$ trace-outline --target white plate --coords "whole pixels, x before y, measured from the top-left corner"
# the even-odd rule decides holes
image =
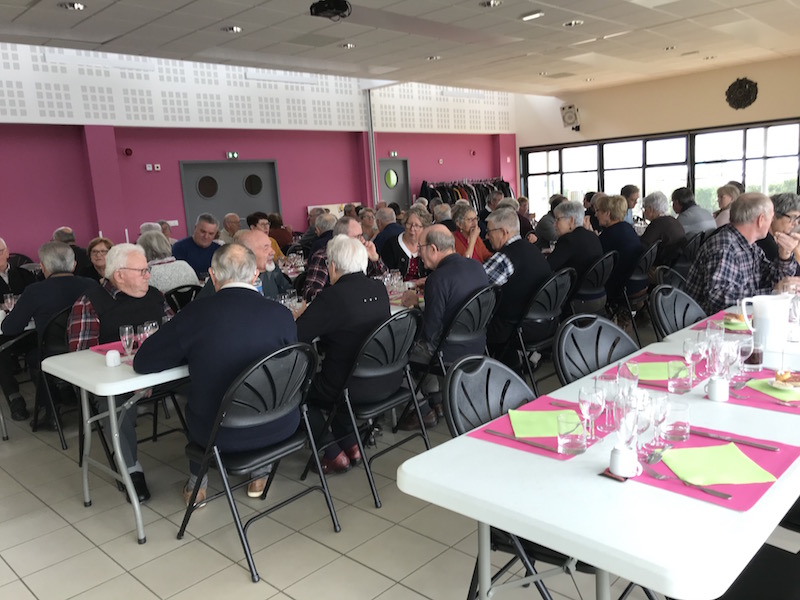
[[[800,387],[794,387],[771,378],[768,382],[770,386],[781,391],[794,393],[796,394],[800,394]]]

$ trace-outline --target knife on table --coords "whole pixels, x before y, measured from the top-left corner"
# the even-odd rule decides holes
[[[690,431],[690,435],[695,435],[703,437],[735,443],[749,446],[769,451],[780,451],[779,447],[769,445],[734,437],[691,429]]]
[[[534,447],[556,453],[558,453],[558,449],[555,447],[524,439],[519,438],[513,435],[506,434],[495,430],[487,429],[483,429],[485,433],[511,440]]]

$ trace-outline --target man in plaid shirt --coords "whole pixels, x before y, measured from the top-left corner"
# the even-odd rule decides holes
[[[798,245],[800,234],[775,234],[779,249],[778,256],[774,261],[768,260],[763,251],[755,242],[765,237],[773,220],[774,210],[772,202],[765,194],[749,193],[741,196],[731,205],[730,223],[719,228],[705,240],[688,274],[686,290],[709,315],[736,304],[740,299],[759,294],[770,294],[777,284],[800,282],[800,278],[791,277],[797,268],[796,257],[800,251]]]

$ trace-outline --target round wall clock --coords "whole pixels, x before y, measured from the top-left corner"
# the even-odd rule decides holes
[[[726,92],[726,98],[728,105],[735,109],[743,109],[749,107],[757,99],[758,89],[757,83],[747,78],[740,78],[733,82],[728,88]]]

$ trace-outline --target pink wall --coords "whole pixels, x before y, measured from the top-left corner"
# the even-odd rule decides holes
[[[418,194],[423,181],[434,182],[467,179],[480,179],[504,176],[513,186],[516,192],[518,186],[516,182],[516,148],[514,135],[414,134],[410,133],[377,133],[375,142],[377,159],[388,158],[393,151],[397,152],[397,158],[408,159],[411,194]],[[506,153],[510,148],[511,166],[515,168],[510,172],[505,161]]]
[[[281,204],[285,221],[298,229],[306,228],[306,205],[358,201],[372,205],[367,133],[352,132],[326,132],[118,128],[103,126],[0,125],[0,176],[3,182],[0,234],[12,250],[35,257],[38,246],[50,238],[55,227],[68,224],[75,229],[78,243],[85,246],[99,231],[116,241],[124,241],[125,227],[134,240],[141,222],[162,219],[177,219],[180,224],[173,232],[175,237],[186,235],[179,166],[181,160],[223,160],[226,150],[237,150],[241,160],[277,160]],[[516,187],[515,135],[404,134],[376,133],[377,158],[388,157],[390,150],[409,160],[411,193],[418,193],[422,180],[476,179],[503,176]],[[161,172],[146,172],[145,163],[161,164]],[[134,154],[125,157],[125,148],[130,148]],[[512,163],[505,162],[506,154],[512,157]]]
[[[0,193],[0,237],[4,238],[11,252],[21,252],[36,260],[38,246],[51,238],[54,230],[60,226],[68,225],[74,228],[79,242],[84,245],[96,234],[97,224],[91,201],[92,194],[86,158],[82,126],[20,125],[1,125],[0,130],[0,179],[2,186]]]

